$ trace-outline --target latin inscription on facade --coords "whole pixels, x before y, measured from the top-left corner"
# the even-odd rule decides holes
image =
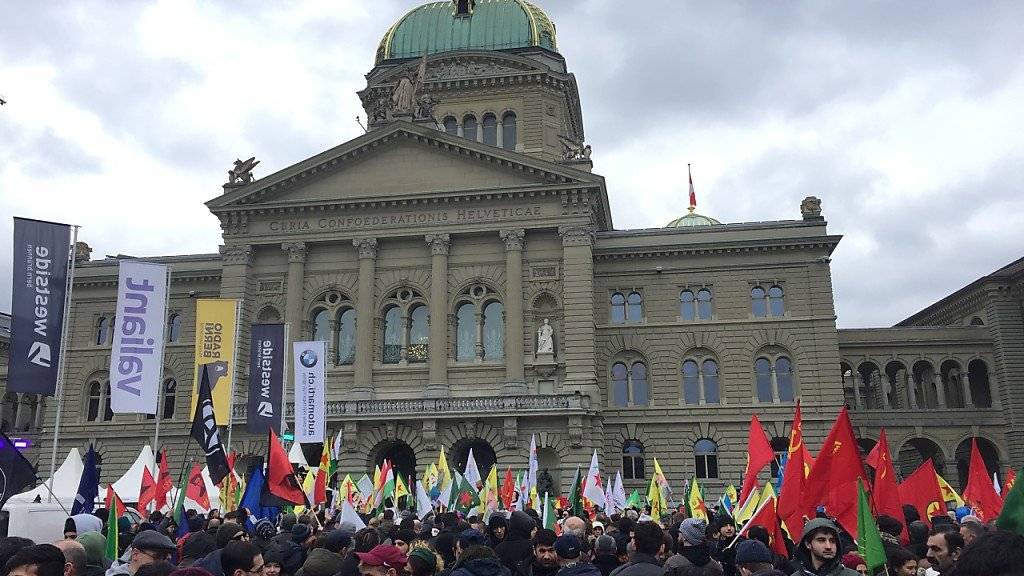
[[[268,223],[270,232],[298,232],[316,230],[340,231],[345,230],[362,231],[383,228],[416,225],[449,224],[488,222],[498,223],[509,220],[531,219],[543,216],[542,207],[537,205],[496,208],[474,208],[380,215],[358,215],[346,216],[273,220]]]

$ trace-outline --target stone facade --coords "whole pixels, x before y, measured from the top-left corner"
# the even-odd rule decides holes
[[[443,445],[457,464],[471,447],[478,459],[522,471],[532,434],[537,436],[541,466],[562,490],[596,448],[607,472],[628,465],[627,488],[643,487],[657,457],[675,487],[697,473],[711,494],[741,479],[750,415],[757,413],[778,450],[784,450],[796,397],[802,400],[806,436],[819,444],[845,401],[866,449],[884,426],[906,472],[924,457],[940,459],[952,483],[965,439],[981,437],[992,467],[1024,464],[1024,399],[1012,385],[1024,376],[1020,263],[964,289],[893,328],[837,331],[829,259],[841,237],[829,233],[817,198],[804,201],[797,220],[616,231],[603,178],[593,173],[589,155],[567,154],[561,140],[583,143],[584,133],[576,83],[560,55],[537,47],[510,52],[469,50],[429,55],[424,91],[439,100],[430,119],[393,116],[376,108],[417,61],[384,61],[375,66],[361,95],[371,121],[369,133],[251,183],[229,185],[207,205],[222,224],[224,246],[215,254],[151,258],[172,265],[170,312],[178,324],[168,338],[165,366],[166,387],[160,441],[175,466],[183,461],[188,440],[196,297],[239,297],[242,306],[231,448],[251,457],[266,454],[266,439],[244,433],[249,326],[256,322],[286,322],[293,341],[322,337],[328,341],[327,400],[328,434],[343,433],[342,471],[363,474],[388,455],[406,472],[421,472]],[[106,387],[118,259],[85,260],[78,264],[72,303],[60,451],[94,442],[102,458],[102,483],[116,479],[154,434],[154,420],[134,415],[108,415]],[[42,403],[5,395],[3,425],[35,440],[30,455],[47,470],[55,415],[53,398]],[[537,331],[547,318],[553,329],[554,354],[537,354]],[[476,122],[474,138],[467,130],[467,117]],[[312,459],[321,447],[306,446]]]

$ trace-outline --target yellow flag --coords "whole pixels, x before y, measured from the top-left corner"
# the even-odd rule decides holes
[[[353,496],[359,491],[352,479],[350,475],[346,474],[346,475],[339,485],[340,498],[336,498],[336,502],[341,502],[341,499],[352,500]]]
[[[656,520],[660,520],[662,509],[662,497],[661,492],[655,477],[652,477],[649,486],[647,496],[648,502],[651,508],[651,517]]]
[[[739,505],[738,501],[738,493],[736,488],[733,484],[726,487],[724,494],[730,499],[730,501],[734,507]]]
[[[484,487],[480,500],[480,505],[479,509],[481,513],[485,513],[488,508],[497,509],[499,491],[496,464],[492,466],[485,480]]]
[[[761,501],[761,491],[753,490],[746,500],[736,512],[734,516],[735,522],[739,525],[744,523],[752,517]]]
[[[452,484],[453,480],[450,469],[445,454],[443,445],[442,445],[439,457],[437,467],[440,474],[441,481],[441,485],[440,487],[442,491]]]
[[[704,520],[706,523],[709,518],[704,500],[697,483],[696,478],[693,478],[690,488],[688,499],[688,507],[691,517]]]
[[[230,415],[236,334],[236,324],[238,301],[234,299],[199,299],[196,303],[196,326],[194,356],[195,360],[194,373],[189,417],[195,414],[202,364],[214,364],[209,374],[214,410],[219,425],[227,425],[230,421]]]
[[[302,484],[302,488],[306,495],[307,499],[311,502],[313,501],[313,495],[318,468],[311,468],[307,473]],[[298,515],[304,512],[307,508],[303,505],[299,505],[294,507],[294,513]]]
[[[965,502],[961,497],[948,483],[942,476],[936,474],[937,479],[945,502],[955,502],[958,507],[964,506]]]
[[[393,498],[396,503],[398,498],[404,496],[408,496],[410,493],[404,482],[400,473],[396,475],[395,490]]]

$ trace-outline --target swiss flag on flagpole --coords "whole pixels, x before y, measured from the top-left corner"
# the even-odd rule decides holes
[[[690,164],[688,164],[689,188],[689,207],[692,212],[696,207],[697,203],[694,185],[692,179],[692,173],[690,168]]]

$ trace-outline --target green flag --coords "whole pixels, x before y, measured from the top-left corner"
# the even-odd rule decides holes
[[[634,489],[627,500],[625,504],[627,508],[643,509],[643,503],[642,498],[640,494],[637,489]]]
[[[858,514],[857,518],[858,546],[859,553],[864,559],[870,573],[886,564],[886,556],[876,522],[871,513],[867,495],[860,481],[858,481]]]
[[[583,518],[584,513],[580,489],[581,475],[580,467],[578,466],[572,483],[568,499],[571,513],[571,515]]]
[[[1006,497],[1000,514],[996,520],[996,525],[999,529],[1011,531],[1020,534],[1024,534],[1024,482],[1017,480],[1013,485]]]
[[[468,514],[473,508],[478,507],[480,503],[479,496],[475,489],[461,474],[458,478],[458,484],[453,492],[454,496],[454,500],[452,506],[455,510]]]
[[[544,528],[554,530],[557,515],[554,504],[554,499],[549,499],[549,495],[545,491],[544,500],[544,510],[542,518]]]
[[[118,540],[118,522],[116,502],[112,502],[108,512],[106,540],[106,544],[104,552],[105,557],[113,561],[118,558],[119,541]]]

